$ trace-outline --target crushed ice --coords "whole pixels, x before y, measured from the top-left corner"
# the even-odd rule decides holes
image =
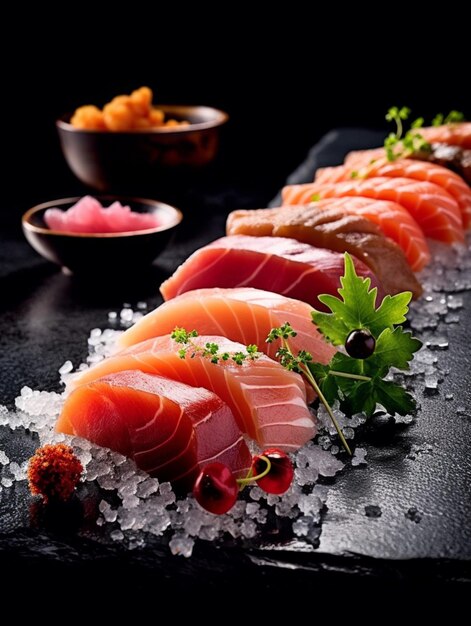
[[[328,486],[319,483],[333,478],[345,467],[344,462],[337,457],[340,451],[334,428],[327,413],[321,405],[318,412],[320,436],[293,455],[295,478],[288,492],[282,496],[268,495],[257,486],[246,488],[231,512],[221,516],[215,516],[203,510],[192,497],[177,499],[169,483],[162,483],[139,470],[131,460],[76,437],[71,438],[54,432],[54,424],[62,406],[63,396],[53,392],[39,391],[24,387],[15,401],[15,412],[0,405],[0,426],[8,426],[12,429],[23,428],[37,434],[41,445],[51,442],[69,441],[85,468],[84,480],[97,482],[101,490],[97,525],[106,529],[111,540],[123,542],[131,549],[143,546],[147,535],[168,536],[170,550],[174,555],[190,556],[196,540],[212,540],[225,536],[246,540],[256,537],[261,529],[270,525],[278,517],[290,522],[293,535],[315,545],[321,533],[321,516],[327,500]],[[424,345],[413,361],[409,372],[392,372],[391,378],[413,389],[419,404],[421,395],[431,397],[439,395],[448,372],[442,365],[441,354],[449,349],[449,335],[460,318],[464,302],[461,293],[471,289],[471,257],[468,246],[460,249],[432,243],[434,263],[423,271],[420,279],[424,287],[424,297],[411,304],[408,320],[412,329]],[[146,302],[138,302],[134,310],[128,302],[118,311],[109,312],[107,320],[108,329],[93,328],[87,340],[89,353],[85,363],[79,364],[76,370],[80,372],[114,352],[117,337],[146,313]],[[19,464],[0,449],[0,491],[26,478],[27,462]],[[334,413],[345,437],[354,443],[366,419],[362,413],[348,418],[334,405]],[[433,452],[434,444],[423,442],[413,445],[407,457],[413,461]],[[354,468],[367,466],[367,449],[357,446],[349,465]],[[72,362],[67,360],[58,371],[64,385],[74,370]],[[364,507],[366,517],[377,518],[383,514],[379,505],[371,504]],[[404,514],[407,519],[419,524],[423,516],[414,506]],[[410,424],[414,418],[409,416],[394,416],[397,423]],[[444,398],[451,404],[454,400],[453,393],[445,393]],[[465,408],[459,405],[455,410],[457,414],[465,414]]]

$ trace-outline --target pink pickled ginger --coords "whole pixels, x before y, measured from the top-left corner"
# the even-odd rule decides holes
[[[48,209],[43,216],[48,227],[55,231],[73,233],[114,233],[134,231],[156,228],[162,224],[156,215],[135,212],[131,210],[129,206],[122,206],[118,200],[105,209],[98,200],[90,196],[85,196],[66,211],[56,208]]]

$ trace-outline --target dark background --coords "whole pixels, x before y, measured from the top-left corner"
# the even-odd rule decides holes
[[[110,4],[105,15],[99,15],[97,7],[77,5],[66,15],[20,9],[17,19],[5,22],[1,43],[3,96],[1,100],[3,176],[1,224],[17,227],[19,214],[34,203],[82,192],[61,157],[54,125],[56,117],[87,102],[101,105],[118,93],[128,92],[144,84],[154,88],[156,103],[199,103],[220,107],[230,113],[231,121],[226,131],[222,177],[250,190],[263,190],[255,195],[260,203],[273,196],[291,170],[303,159],[307,151],[329,128],[348,125],[387,128],[383,113],[393,104],[410,106],[415,114],[431,119],[436,112],[456,108],[471,113],[467,95],[469,75],[468,53],[459,15],[436,14],[430,8],[415,15],[406,7],[382,6],[383,18],[364,4],[346,11],[337,5],[331,13],[316,4],[308,11],[290,5],[281,12],[267,4],[264,17],[255,17],[253,5],[221,5],[218,10],[195,4],[192,8],[156,5],[151,8],[136,4],[120,8]]]

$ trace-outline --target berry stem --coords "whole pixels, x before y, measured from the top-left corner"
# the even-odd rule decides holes
[[[270,472],[271,468],[271,462],[268,457],[264,456],[265,455],[261,455],[257,458],[264,460],[266,463],[266,467],[263,472],[257,475],[253,476],[252,474],[252,470],[250,469],[247,476],[243,478],[236,479],[237,483],[239,484],[241,489],[247,485],[260,479],[266,476]]]

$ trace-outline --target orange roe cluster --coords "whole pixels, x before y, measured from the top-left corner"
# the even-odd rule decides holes
[[[61,501],[65,502],[69,499],[76,487],[83,472],[83,466],[69,445],[61,444],[49,444],[37,449],[28,466],[28,479],[30,491],[34,495],[41,495],[46,503],[50,500]]]
[[[93,105],[87,105],[77,108],[71,119],[71,123],[75,128],[90,130],[115,131],[125,131],[166,127],[185,126],[189,125],[188,121],[178,121],[174,119],[166,120],[164,112],[152,105],[153,95],[151,88],[144,86],[134,91],[129,95],[118,95],[101,109]]]

